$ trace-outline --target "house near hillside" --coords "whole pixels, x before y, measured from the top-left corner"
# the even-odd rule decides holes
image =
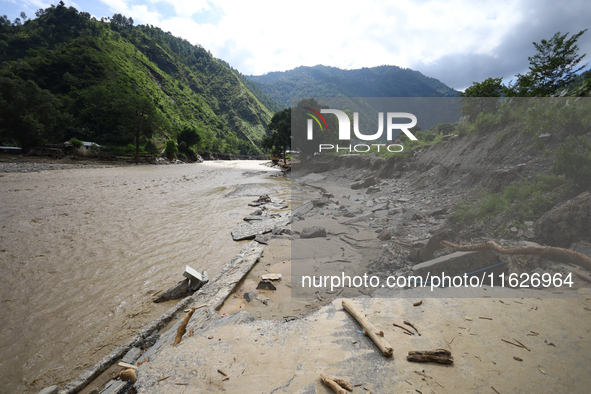
[[[22,149],[19,147],[0,146],[0,153],[16,154],[20,154],[22,153]]]
[[[72,154],[84,156],[96,156],[99,152],[101,146],[94,142],[82,141],[82,145],[78,148],[74,147],[70,141],[66,141],[64,144],[65,152],[68,154]]]

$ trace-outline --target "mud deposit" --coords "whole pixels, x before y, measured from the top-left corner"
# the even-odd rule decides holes
[[[3,173],[0,177],[0,347],[2,356],[0,360],[0,393],[23,392],[34,393],[51,384],[64,385],[173,305],[175,301],[159,304],[152,304],[154,294],[178,282],[185,265],[207,270],[212,277],[242,248],[244,242],[233,242],[229,233],[253,209],[246,204],[261,190],[271,190],[276,197],[285,198],[289,195],[289,181],[270,176],[278,172],[253,161],[245,162],[224,161],[189,165],[159,166],[134,166],[46,171],[25,173]]]

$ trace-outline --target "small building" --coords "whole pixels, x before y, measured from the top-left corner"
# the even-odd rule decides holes
[[[0,153],[16,154],[20,154],[22,153],[22,149],[20,147],[16,147],[0,146]]]
[[[66,141],[64,144],[66,151],[70,154],[74,154],[84,156],[95,156],[99,153],[99,149],[103,147],[93,142],[82,141],[81,140],[82,144],[79,148],[75,148],[70,141]]]

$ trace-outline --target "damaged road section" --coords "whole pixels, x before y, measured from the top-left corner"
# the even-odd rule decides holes
[[[178,316],[179,312],[186,308],[194,305],[205,304],[205,306],[197,310],[191,322],[198,321],[205,324],[219,318],[216,312],[234,288],[262,256],[264,249],[259,243],[252,241],[245,245],[239,254],[223,267],[219,273],[199,290],[192,295],[183,299],[157,319],[142,329],[132,338],[106,356],[97,363],[86,370],[61,390],[58,394],[70,394],[77,393],[128,352],[143,344],[144,339],[159,331],[169,322]],[[178,326],[183,322],[179,321],[174,327],[164,333],[149,351],[143,354],[138,363],[148,358],[165,346],[171,346],[176,336]]]

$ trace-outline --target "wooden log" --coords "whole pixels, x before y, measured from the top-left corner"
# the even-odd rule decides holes
[[[409,351],[407,358],[408,361],[419,362],[435,362],[445,364],[453,364],[453,358],[450,351],[446,349],[437,349],[432,351],[429,350],[425,351]]]
[[[118,365],[118,366],[122,367],[126,369],[134,369],[134,370],[138,368],[138,367],[128,363],[123,362],[119,362]]]
[[[177,332],[177,333],[173,346],[174,347],[180,343],[182,339],[182,337],[185,333],[186,331],[186,327],[190,319],[194,312],[195,312],[196,308],[192,307],[189,312],[183,321],[179,326]]]
[[[347,392],[333,380],[323,374],[320,375],[322,381],[332,389],[335,393],[340,394],[347,394]]]
[[[575,251],[557,247],[541,246],[519,246],[507,248],[493,241],[488,241],[475,245],[459,245],[446,241],[440,241],[441,245],[459,251],[472,251],[493,250],[501,254],[517,255],[521,254],[526,255],[540,255],[552,259],[568,263],[582,267],[591,272],[591,258],[585,255]]]
[[[348,300],[343,300],[342,303],[344,309],[362,326],[364,335],[369,336],[380,350],[384,356],[389,357],[393,355],[393,349],[384,337],[383,332],[378,330],[360,311],[356,309],[352,303]]]
[[[334,378],[330,378],[340,386],[345,389],[349,391],[353,391],[353,385],[349,382],[342,379],[332,377]]]

